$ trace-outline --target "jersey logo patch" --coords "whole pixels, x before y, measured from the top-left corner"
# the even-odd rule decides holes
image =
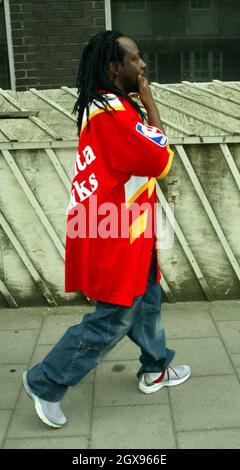
[[[136,126],[136,130],[145,137],[161,147],[165,147],[167,145],[168,141],[167,137],[157,128],[152,126],[146,125],[142,123],[138,122]]]

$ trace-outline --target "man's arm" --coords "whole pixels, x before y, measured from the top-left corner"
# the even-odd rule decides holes
[[[163,126],[158,109],[154,101],[148,81],[145,77],[144,77],[140,75],[138,76],[139,92],[139,97],[141,101],[147,112],[148,120],[148,124],[156,127],[164,132]]]
[[[113,113],[109,113],[103,112],[99,114],[99,119],[93,122],[92,126],[96,129],[96,134],[98,143],[106,134],[107,146],[107,152],[112,169],[125,173],[129,175],[154,177],[158,178],[165,177],[170,168],[173,154],[168,144],[168,140],[163,131],[159,129],[161,125],[161,121],[153,100],[149,86],[146,80],[146,86],[142,93],[142,98],[148,111],[149,117],[152,120],[150,125],[144,125],[138,114],[129,102],[123,100],[124,108]]]

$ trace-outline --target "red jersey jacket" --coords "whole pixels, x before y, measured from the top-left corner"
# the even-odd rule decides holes
[[[79,140],[78,151],[71,191],[71,197],[68,213],[65,260],[65,292],[80,291],[93,300],[103,301],[130,307],[135,297],[145,293],[155,238],[154,231],[154,214],[156,198],[155,178],[164,178],[170,169],[173,155],[165,135],[155,127],[144,124],[135,108],[127,101],[110,93],[106,93],[112,109],[107,112],[92,103],[89,110],[89,131],[87,127],[86,112],[84,114]],[[156,282],[160,281],[160,271],[157,264]]]

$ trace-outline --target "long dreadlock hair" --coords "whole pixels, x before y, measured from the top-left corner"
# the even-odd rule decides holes
[[[80,130],[84,111],[86,107],[87,119],[87,127],[89,130],[89,105],[93,102],[100,108],[105,109],[108,113],[112,103],[98,90],[105,90],[114,94],[122,97],[132,104],[132,105],[138,112],[143,119],[144,117],[143,112],[135,101],[115,85],[108,75],[109,65],[110,62],[123,63],[123,60],[125,52],[117,40],[125,35],[117,31],[105,31],[99,33],[92,37],[90,41],[83,51],[79,67],[77,81],[76,85],[78,90],[78,98],[73,109],[73,113],[78,113],[77,121],[78,133]]]

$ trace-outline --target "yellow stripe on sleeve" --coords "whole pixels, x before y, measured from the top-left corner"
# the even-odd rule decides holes
[[[156,178],[158,179],[162,179],[166,177],[169,172],[171,167],[174,154],[174,153],[170,148],[169,143],[166,148],[167,148],[169,155],[168,161],[166,166],[162,173]]]

